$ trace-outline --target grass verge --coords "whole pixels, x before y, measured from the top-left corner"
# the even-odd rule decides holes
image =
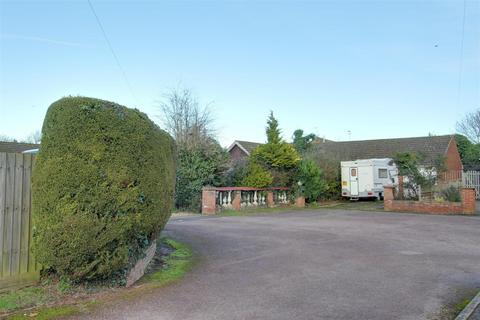
[[[102,286],[73,286],[65,285],[64,281],[57,281],[53,282],[49,280],[43,281],[40,285],[21,289],[0,294],[0,318],[13,319],[31,319],[42,320],[53,319],[81,313],[87,313],[97,306],[115,302],[119,300],[132,299],[156,288],[166,285],[179,279],[190,269],[194,261],[192,252],[186,245],[167,238],[161,238],[157,252],[146,274],[131,288]]]
[[[441,308],[435,313],[427,317],[428,320],[452,320],[456,318],[470,302],[473,299],[480,289],[479,287],[475,287],[471,288],[458,288],[452,289],[451,295]]]
[[[312,207],[308,206],[304,208],[301,208],[293,206],[280,206],[278,207],[270,208],[264,207],[260,207],[244,208],[238,211],[230,209],[223,210],[216,216],[247,216],[259,214],[272,214],[285,212],[298,211],[302,211],[312,209]]]
[[[316,207],[323,209],[329,209],[348,210],[371,211],[379,211],[384,212],[383,201],[334,201],[336,202],[331,202],[323,204],[320,204]]]
[[[217,216],[247,216],[259,214],[271,214],[295,211],[306,211],[320,209],[354,210],[365,211],[377,211],[384,212],[383,205],[383,201],[331,201],[329,202],[311,203],[307,204],[305,208],[301,208],[293,206],[283,206],[271,208],[261,207],[244,208],[238,211],[230,209],[224,210],[217,214]]]

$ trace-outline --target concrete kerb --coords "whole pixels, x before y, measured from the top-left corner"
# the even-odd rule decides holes
[[[468,320],[473,313],[480,304],[480,290],[476,295],[470,302],[455,319],[456,320]]]

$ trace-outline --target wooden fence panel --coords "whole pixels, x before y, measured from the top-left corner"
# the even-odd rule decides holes
[[[3,230],[4,240],[3,255],[4,259],[3,264],[3,276],[6,277],[10,276],[12,274],[11,265],[12,257],[13,235],[13,217],[14,195],[15,179],[14,181],[15,154],[11,153],[7,153],[7,160],[5,168],[6,172],[5,199],[5,226]]]
[[[3,261],[5,261],[3,250],[4,246],[4,242],[5,236],[3,231],[5,228],[6,204],[6,175],[7,153],[0,153],[0,233],[1,231],[0,238],[0,278],[3,277]]]
[[[31,212],[31,175],[34,158],[33,154],[7,153],[0,153],[0,291],[6,289],[31,283],[35,281],[39,278],[39,267],[35,262],[30,248],[32,235]]]
[[[20,268],[20,272],[24,273],[28,272],[29,258],[29,250],[31,242],[30,237],[31,211],[30,198],[31,196],[30,187],[24,187],[30,185],[31,183],[32,157],[25,157],[23,165],[23,182],[22,182],[24,186],[22,196],[21,219],[22,219],[21,230],[20,262],[21,262]]]

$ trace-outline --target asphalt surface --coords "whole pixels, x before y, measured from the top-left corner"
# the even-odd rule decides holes
[[[480,217],[450,216],[329,210],[308,211],[242,217],[185,217],[171,220],[165,229],[166,234],[191,246],[199,257],[196,265],[182,280],[139,298],[102,307],[92,314],[82,317],[86,319],[275,319],[436,319],[448,304],[454,303],[466,291],[480,288]]]

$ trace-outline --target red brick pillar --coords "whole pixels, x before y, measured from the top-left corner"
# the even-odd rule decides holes
[[[202,214],[207,215],[214,215],[216,212],[216,193],[215,189],[207,187],[203,187],[205,188],[202,188]]]
[[[233,191],[233,193],[232,206],[234,210],[240,210],[241,208],[241,191]]]
[[[295,206],[300,208],[304,208],[305,206],[305,197],[301,196],[297,196],[299,197],[296,197],[295,202]]]
[[[392,200],[394,199],[394,195],[393,190],[394,190],[394,186],[384,186],[384,192],[383,197],[384,195],[384,200]]]
[[[273,196],[273,192],[271,191],[267,191],[266,200],[267,207],[271,208],[275,206]]]
[[[384,186],[384,191],[383,195],[384,201],[384,210],[387,211],[391,211],[394,198],[394,186]]]
[[[461,191],[461,195],[462,203],[463,213],[468,214],[474,214],[476,210],[475,188],[462,188]]]

